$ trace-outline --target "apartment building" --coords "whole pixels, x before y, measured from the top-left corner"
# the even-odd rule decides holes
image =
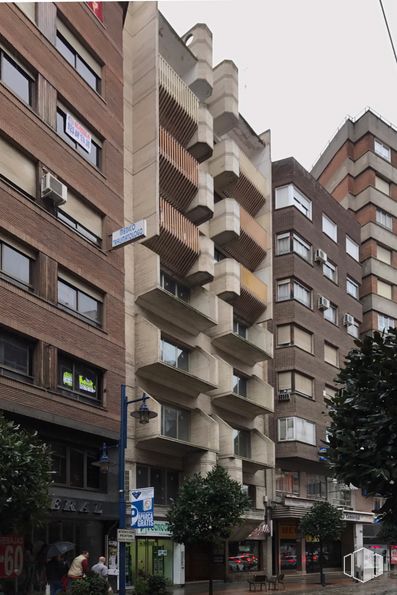
[[[118,436],[120,386],[125,376],[124,329],[124,281],[123,254],[106,252],[106,236],[123,225],[123,172],[122,49],[123,8],[120,2],[107,3],[95,15],[87,3],[4,3],[0,5],[0,205],[0,412],[27,429],[38,430],[40,437],[52,446],[54,463],[51,505],[45,525],[32,531],[26,527],[25,544],[35,562],[35,586],[45,563],[43,545],[61,540],[75,542],[77,551],[86,547],[94,558],[103,552],[106,535],[117,518],[117,495],[112,484],[112,475],[107,480],[93,464],[103,441],[113,442]],[[19,587],[30,593],[29,577],[24,572],[19,578]]]
[[[396,278],[397,252],[396,234],[397,228],[397,211],[396,207],[397,187],[397,129],[387,122],[380,116],[369,109],[356,119],[347,118],[313,167],[312,173],[340,204],[353,213],[360,226],[360,239],[354,249],[359,258],[362,269],[362,283],[359,294],[363,310],[363,321],[359,331],[364,335],[376,331],[382,332],[394,327],[397,319],[397,282]],[[369,546],[373,545],[387,550],[386,546],[378,543],[377,532],[378,526],[369,527],[367,524],[364,528],[364,543]],[[376,508],[382,504],[381,499],[375,499],[371,506]]]
[[[274,437],[276,444],[276,502],[272,512],[275,527],[274,546],[275,568],[282,572],[318,572],[318,543],[302,538],[299,529],[299,520],[315,501],[326,500],[343,509],[346,529],[341,540],[328,545],[325,564],[329,567],[341,567],[341,556],[362,544],[363,523],[372,523],[372,507],[360,493],[327,477],[326,456],[326,435],[328,419],[324,398],[334,395],[337,387],[335,379],[347,353],[354,345],[362,319],[362,309],[359,299],[361,276],[358,248],[360,240],[360,227],[352,213],[345,210],[293,157],[273,163],[272,181],[274,190],[273,221],[274,251],[274,331],[275,346],[273,366],[275,393]]]
[[[214,67],[212,61],[212,35],[205,24],[196,25],[181,39],[159,12],[155,2],[130,2],[124,28],[125,222],[147,221],[146,240],[125,248],[126,292],[126,365],[127,383],[137,395],[144,391],[151,395],[149,406],[159,415],[144,426],[129,419],[127,464],[130,488],[155,486],[155,529],[138,531],[135,542],[127,547],[131,580],[141,571],[160,574],[176,584],[208,578],[210,564],[216,577],[240,577],[249,570],[271,567],[271,541],[266,506],[273,490],[274,444],[268,434],[268,414],[273,411],[273,390],[268,381],[268,361],[273,355],[272,336],[266,325],[272,314],[271,172],[269,132],[258,136],[238,112],[238,69],[228,59]],[[195,472],[207,473],[217,462],[244,486],[253,503],[243,525],[235,529],[227,546],[221,545],[211,561],[205,548],[183,546],[172,542],[165,519],[167,507],[185,477]]]

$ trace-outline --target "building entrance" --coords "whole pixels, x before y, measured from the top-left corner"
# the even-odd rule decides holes
[[[139,537],[130,547],[131,554],[132,574],[133,577],[137,576],[154,575],[161,576],[173,583],[173,543],[171,539],[159,538]]]

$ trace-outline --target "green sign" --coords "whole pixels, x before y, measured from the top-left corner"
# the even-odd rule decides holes
[[[90,393],[94,393],[96,392],[96,388],[94,382],[94,380],[83,376],[79,374],[79,390],[82,390]]]
[[[63,383],[64,385],[72,388],[73,386],[73,376],[72,372],[66,371],[63,374]]]
[[[155,519],[153,528],[136,528],[136,535],[151,535],[169,537],[171,534],[169,530],[169,524],[165,521],[156,521]]]

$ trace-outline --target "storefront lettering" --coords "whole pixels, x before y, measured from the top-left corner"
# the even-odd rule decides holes
[[[51,501],[50,510],[60,512],[76,512],[84,514],[88,514],[92,513],[98,515],[102,515],[103,511],[102,504],[93,502],[76,500],[71,499],[53,498]]]

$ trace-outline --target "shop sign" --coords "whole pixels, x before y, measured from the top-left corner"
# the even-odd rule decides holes
[[[65,132],[75,141],[81,146],[89,153],[91,152],[91,134],[72,116],[68,113],[66,117],[66,127]]]
[[[170,534],[168,522],[164,521],[154,521],[154,524],[152,528],[141,528],[136,529],[136,535],[146,536],[169,537],[172,535]]]
[[[342,520],[347,521],[351,521],[363,523],[371,523],[373,520],[373,515],[372,513],[362,514],[364,513],[345,511],[344,509],[343,513]]]
[[[20,536],[12,535],[0,536],[0,579],[11,579],[15,578],[21,574],[23,569],[24,538]]]
[[[390,563],[394,565],[397,564],[397,545],[391,545],[390,548]]]
[[[103,2],[88,1],[87,4],[90,9],[98,19],[99,20],[103,23],[104,22],[103,15]]]
[[[130,492],[131,510],[131,527],[138,528],[154,527],[154,487],[149,487],[147,488],[142,488],[137,490],[133,490]]]
[[[142,238],[146,237],[147,229],[146,220],[140,220],[116,231],[112,233],[112,248],[117,248],[135,241]]]
[[[283,539],[296,539],[298,536],[297,525],[280,525],[279,528],[279,537]]]
[[[117,532],[117,541],[120,542],[129,543],[135,541],[135,530],[131,529],[118,529]]]
[[[82,390],[86,392],[92,393],[96,393],[96,387],[94,384],[94,380],[86,377],[82,375],[79,375],[79,390]]]
[[[102,503],[71,499],[56,498],[52,498],[50,508],[51,511],[66,512],[78,513],[102,515],[103,511]]]

